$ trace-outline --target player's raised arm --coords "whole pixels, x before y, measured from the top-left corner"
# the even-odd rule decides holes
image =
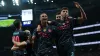
[[[12,51],[17,50],[20,48],[18,47],[13,46],[11,49]]]
[[[80,8],[81,16],[82,17],[78,17],[80,25],[84,20],[88,19],[87,18],[86,15],[83,9],[79,3],[78,2],[74,2],[75,5],[79,10]]]

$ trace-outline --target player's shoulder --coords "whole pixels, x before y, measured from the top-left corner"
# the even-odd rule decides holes
[[[47,22],[55,22],[57,20],[50,20]]]
[[[20,30],[17,30],[14,32],[13,33],[14,36],[22,34],[24,31]]]
[[[50,22],[55,22],[57,20],[50,20],[52,21],[47,21]]]
[[[13,36],[18,35],[20,34],[18,33],[20,32],[16,31],[14,33],[13,31]]]
[[[57,20],[53,20],[52,23],[58,23],[58,21]]]
[[[70,19],[74,19],[74,17],[70,16],[67,17]]]
[[[57,21],[55,20],[51,20],[53,21],[48,21],[49,26],[50,25],[54,25]]]

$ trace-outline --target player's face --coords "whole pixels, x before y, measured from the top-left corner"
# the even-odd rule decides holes
[[[62,10],[61,13],[62,18],[63,17],[67,17],[69,14],[68,15],[68,10]]]
[[[47,14],[43,13],[45,14],[41,14],[40,17],[40,21],[43,22],[47,22],[48,21],[48,17]]]
[[[56,20],[61,20],[62,16],[60,15],[56,15]]]

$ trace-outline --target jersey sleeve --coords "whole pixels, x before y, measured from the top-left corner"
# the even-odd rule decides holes
[[[37,34],[36,28],[33,32],[32,36],[35,36],[36,38]]]
[[[57,26],[58,24],[59,23],[54,20],[52,21],[51,22],[49,25]]]
[[[71,18],[73,25],[73,27],[79,26],[78,18]]]

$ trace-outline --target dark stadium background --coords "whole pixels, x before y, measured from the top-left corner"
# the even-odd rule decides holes
[[[23,27],[24,31],[25,29],[29,29],[31,32],[32,33],[37,24],[39,20],[39,17],[40,13],[45,12],[48,14],[49,18],[49,20],[54,20],[55,18],[56,11],[57,12],[63,7],[67,7],[69,8],[69,12],[71,16],[76,17],[80,16],[80,12],[79,11],[74,5],[73,1],[79,2],[81,6],[82,6],[85,11],[87,16],[87,20],[81,25],[78,26],[90,25],[93,24],[100,23],[100,1],[98,0],[53,0],[55,2],[51,3],[53,2],[44,2],[44,0],[34,0],[34,3],[38,3],[36,4],[30,4],[26,3],[26,0],[20,0],[20,4],[21,2],[20,6],[13,6],[12,4],[12,0],[4,0],[6,4],[6,6],[2,7],[0,7],[0,16],[4,15],[13,14],[11,15],[17,14],[21,14],[21,10],[26,9],[31,9],[35,10],[33,12],[34,15],[32,16],[34,16],[32,24],[33,24],[33,26],[25,27]],[[10,51],[10,49],[13,44],[12,43],[12,39],[11,41],[12,34],[14,30],[13,27],[0,27],[0,39],[1,37],[0,42],[0,56],[12,56],[12,51]],[[75,55],[78,56],[100,56],[100,45],[98,44],[94,45],[80,46],[75,47]],[[75,37],[76,44],[77,43],[91,42],[94,41],[100,41],[100,34],[94,34],[96,35],[91,35],[85,36]],[[75,33],[79,33],[88,32],[100,30],[100,25],[99,27],[95,27],[87,29],[79,30],[73,32]],[[10,17],[16,19],[21,19],[21,17],[19,16],[13,16],[15,17]],[[51,1],[52,1],[52,0],[48,0]]]

